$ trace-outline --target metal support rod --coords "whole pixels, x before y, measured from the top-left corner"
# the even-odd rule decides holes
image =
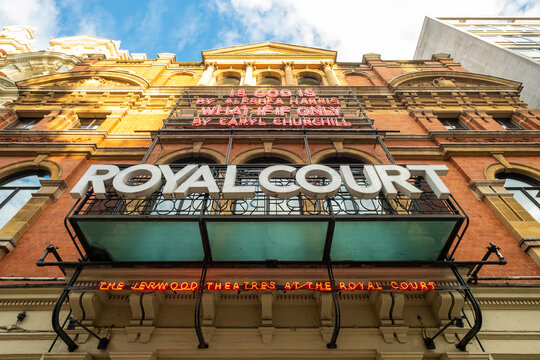
[[[91,335],[97,339],[100,340],[103,339],[100,337],[94,332],[90,329],[84,325],[78,320],[73,318],[68,319],[72,322],[73,322],[80,326],[85,330]]]
[[[74,244],[76,249],[80,255],[81,259],[84,259],[85,257],[76,241],[76,236],[68,225],[68,217],[72,214],[74,210],[81,201],[79,198],[68,212],[64,218],[64,225],[69,236]]]
[[[325,243],[323,253],[323,257],[322,261],[327,263],[331,261],[330,254],[333,238],[335,226],[335,217],[333,211],[331,200],[327,199],[326,201],[329,214],[330,212],[331,217],[328,222],[327,230],[325,239]]]
[[[204,259],[205,263],[208,261],[212,261],[211,247],[210,247],[207,227],[205,218],[204,217],[205,212],[206,212],[209,195],[205,194],[203,201],[201,205],[201,212],[198,221],[199,229],[201,237],[202,244],[204,252]]]
[[[57,261],[58,267],[63,274],[66,275],[65,269],[62,265],[63,261],[57,251],[57,247],[54,246],[50,244],[47,247],[43,254],[38,260],[36,264],[38,266],[44,266],[44,261],[48,254],[52,253]]]
[[[458,268],[452,265],[452,270],[458,281],[463,287],[464,285],[465,299],[469,299],[474,313],[474,325],[464,337],[455,347],[462,351],[465,351],[467,345],[476,335],[480,330],[482,326],[482,315],[480,307],[478,303],[467,284],[461,275]]]
[[[109,339],[106,337],[101,337],[99,336],[93,331],[83,324],[78,320],[70,317],[70,321],[75,323],[81,327],[94,337],[99,341],[98,345],[98,349],[106,349],[109,343]]]
[[[460,317],[456,317],[452,319],[448,323],[435,334],[433,336],[424,338],[424,341],[428,349],[435,349],[434,339],[436,338],[442,333],[450,326],[454,324],[458,319],[463,319]]]
[[[349,95],[353,98],[360,110],[365,119],[367,119],[369,123],[369,125],[372,130],[376,130],[371,120],[367,115],[364,110],[354,91],[350,90]],[[393,164],[397,164],[396,163],[393,157],[389,151],[380,135],[377,133],[376,137],[378,142],[384,151],[387,157],[390,161]]]
[[[72,352],[78,348],[78,346],[68,335],[64,330],[60,324],[59,316],[62,306],[64,302],[67,298],[69,293],[69,287],[73,286],[82,271],[83,267],[79,265],[75,270],[67,285],[58,299],[54,307],[52,314],[52,325],[53,329],[58,336],[62,339],[67,346],[69,352]]]
[[[312,163],[310,149],[306,131],[306,130],[303,124],[302,126],[303,132],[304,147],[305,146],[307,158],[308,160],[308,164],[310,164]]]
[[[72,309],[70,309],[68,314],[66,318],[62,324],[61,326],[62,328],[63,329],[68,321],[71,317],[72,311]],[[59,336],[58,333],[52,343],[47,352],[50,353],[52,350],[58,339]]]
[[[457,243],[454,246],[454,248],[448,257],[448,259],[453,259],[454,254],[456,251],[469,225],[470,221],[468,216],[461,206],[457,201],[452,194],[450,194],[450,198],[454,201],[452,202],[457,205],[460,211],[463,215],[465,218],[465,225],[461,232],[461,234],[457,235],[458,239]]]
[[[396,164],[396,163],[393,157],[389,151],[381,137],[378,134],[377,136],[377,140],[381,146],[385,153],[387,157],[390,161],[392,164]]]
[[[234,133],[234,125],[230,132],[228,144],[225,161],[226,166],[227,165],[229,164],[230,154],[232,148]]]
[[[199,284],[199,288],[197,292],[197,298],[196,302],[194,318],[195,328],[196,334],[199,342],[198,349],[204,349],[208,348],[208,344],[205,341],[204,336],[201,329],[200,318],[200,314],[203,292],[206,280],[207,267],[207,263],[204,261]]]
[[[341,323],[340,309],[339,298],[339,294],[336,292],[335,281],[331,262],[327,262],[327,269],[330,282],[332,290],[333,306],[335,315],[335,321],[334,328],[331,339],[329,343],[327,343],[327,349],[333,349],[337,348],[337,337],[338,339]]]
[[[491,241],[488,247],[487,246],[487,251],[479,264],[472,266],[469,271],[467,275],[469,276],[468,283],[476,282],[477,276],[479,272],[482,268],[484,264],[491,255],[491,254],[495,253],[499,260],[500,265],[506,265],[506,260],[499,251],[500,249]]]
[[[169,115],[165,120],[163,125],[159,131],[158,129],[158,131],[146,153],[140,163],[143,164],[147,161],[150,155],[159,141],[161,131],[165,129],[168,124],[169,119],[172,117],[185,94],[188,94],[188,101],[189,99],[189,94],[185,89],[175,104]]]

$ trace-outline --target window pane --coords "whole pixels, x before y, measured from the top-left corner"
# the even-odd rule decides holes
[[[26,203],[30,199],[32,194],[39,190],[41,185],[39,181],[41,179],[51,178],[45,171],[39,170],[30,172],[22,172],[3,179],[0,183],[0,228],[4,226]]]
[[[540,188],[537,188],[533,189],[525,189],[525,190],[531,197],[535,198],[536,201],[540,203]]]
[[[9,196],[10,195],[12,194],[14,190],[2,189],[0,187],[0,204],[6,200]]]
[[[459,119],[455,118],[439,118],[440,122],[444,125],[447,130],[466,130],[468,129]]]
[[[504,129],[511,130],[518,130],[523,128],[517,124],[509,118],[494,118],[495,121],[501,125]]]
[[[222,77],[222,78],[218,80],[218,86],[238,86],[240,83],[240,78],[229,76],[225,77]]]
[[[538,221],[540,222],[540,208],[537,207],[522,191],[518,190],[508,190],[514,194],[514,198]]]
[[[94,130],[98,128],[103,122],[106,118],[79,118],[79,122],[74,125],[71,129],[79,129]]]
[[[26,130],[30,129],[42,119],[43,118],[20,118],[8,127],[10,128],[8,129]]]
[[[298,80],[298,85],[312,85],[316,86],[321,84],[319,80],[313,77],[303,77]]]
[[[506,178],[506,180],[504,186],[506,188],[519,187],[528,186],[530,185],[520,180],[515,179],[511,178]]]
[[[32,193],[36,192],[38,190],[19,190],[0,210],[0,228],[4,226],[26,203],[31,197]]]
[[[48,175],[39,176],[35,174],[34,175],[30,175],[18,178],[8,182],[2,185],[3,186],[18,187],[39,187],[41,186],[40,181],[40,179],[48,179],[51,177]]]
[[[258,84],[259,85],[263,86],[266,85],[281,85],[281,83],[280,79],[273,77],[263,77],[259,79]]]

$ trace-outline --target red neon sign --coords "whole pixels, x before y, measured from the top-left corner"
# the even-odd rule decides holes
[[[272,291],[283,290],[288,291],[303,290],[307,290],[323,292],[330,292],[333,290],[330,281],[287,282],[279,286],[276,281],[225,282],[217,282],[207,281],[204,285],[204,291]],[[169,290],[174,292],[181,291],[198,291],[200,286],[198,282],[154,282],[148,281],[135,282],[128,285],[123,282],[109,282],[101,281],[99,287],[99,291],[120,291],[129,290],[135,292],[161,292]],[[377,281],[370,281],[368,282],[340,282],[336,283],[335,291],[380,291],[384,290],[397,291],[431,291],[436,289],[434,282],[419,282],[391,281],[389,286],[383,286]]]
[[[347,121],[341,111],[340,101],[337,97],[321,98],[311,89],[297,90],[294,97],[291,90],[285,89],[255,89],[250,97],[246,89],[232,89],[228,98],[224,99],[198,97],[195,102],[199,108],[198,115],[194,117],[191,125],[195,127],[220,126],[234,127],[266,127],[270,126],[277,127],[352,127],[351,123]]]

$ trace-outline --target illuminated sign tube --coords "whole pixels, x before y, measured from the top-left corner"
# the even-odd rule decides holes
[[[336,282],[334,289],[329,281],[293,281],[279,284],[275,281],[229,281],[225,282],[217,281],[206,281],[203,288],[206,291],[286,291],[307,290],[323,292],[340,291],[380,291],[384,290],[397,291],[431,291],[436,290],[435,282],[431,281],[392,281],[385,285],[379,281],[343,282]],[[166,291],[179,292],[198,291],[201,285],[197,282],[189,281],[158,282],[160,281],[138,281],[133,283],[101,281],[99,285],[99,291],[120,291],[129,290],[135,292],[162,292]]]
[[[308,197],[316,199],[326,199],[335,196],[343,184],[352,196],[366,199],[375,198],[381,190],[388,199],[396,198],[399,192],[413,199],[419,198],[423,191],[407,181],[412,176],[423,176],[438,199],[448,199],[450,192],[439,176],[447,174],[448,168],[444,165],[408,165],[404,167],[396,165],[364,165],[364,174],[367,185],[358,184],[353,175],[349,165],[341,165],[339,172],[327,166],[318,164],[304,166],[298,169],[288,165],[276,165],[263,169],[259,175],[259,184],[262,191],[269,196],[282,199],[293,197],[301,193]],[[212,198],[235,199],[254,198],[255,186],[236,186],[236,165],[228,165],[222,188],[219,188],[208,165],[189,164],[175,174],[169,165],[156,165],[142,164],[129,167],[120,171],[119,167],[114,165],[92,165],[73,188],[70,193],[73,198],[82,198],[92,185],[96,198],[106,199],[106,185],[112,184],[113,189],[121,196],[127,199],[133,199],[147,196],[160,189],[165,178],[162,194],[167,199],[184,199],[193,193],[208,193]],[[280,185],[270,181],[275,178],[288,178],[296,180],[294,184]],[[327,183],[322,185],[312,183],[307,179],[314,176],[327,179]],[[145,176],[141,181],[133,182],[134,178]]]

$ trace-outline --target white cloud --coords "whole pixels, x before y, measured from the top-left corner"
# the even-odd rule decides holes
[[[353,0],[346,0],[330,2],[326,0],[297,0],[292,2],[288,0],[230,0],[226,3],[221,3],[217,10],[224,16],[232,17],[238,24],[220,32],[219,41],[231,46],[228,32],[241,30],[245,37],[242,41],[253,42],[269,40],[288,42],[302,45],[327,48],[337,50],[339,61],[359,61],[364,53],[380,53],[384,59],[412,59],[425,15],[434,16],[538,16],[540,12],[540,3],[536,1],[514,0],[462,0],[446,1],[418,0],[414,1],[392,0],[373,2]]]
[[[141,35],[140,40],[143,44],[150,44],[155,41],[155,39],[159,38],[161,27],[162,18],[163,14],[167,12],[167,5],[164,0],[150,0],[146,10],[146,14],[142,20],[140,24],[144,24],[144,31]]]
[[[59,11],[54,0],[2,0],[0,3],[0,26],[19,25],[28,25],[34,28],[35,35],[34,50],[42,50],[48,47],[50,38],[56,36],[59,30],[58,22],[56,21]]]
[[[100,6],[90,6],[79,0],[63,0],[61,3],[61,11],[65,14],[69,14],[68,18],[68,24],[65,24],[66,28],[64,28],[62,36],[90,35],[107,38],[104,32],[114,32],[114,30],[116,23],[114,18],[107,10]],[[66,30],[70,31],[70,33],[66,34]]]

